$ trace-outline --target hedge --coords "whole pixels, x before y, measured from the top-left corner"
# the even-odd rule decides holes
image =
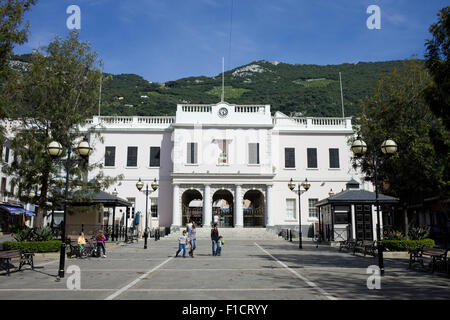
[[[389,250],[390,251],[404,251],[420,249],[422,246],[430,248],[432,248],[436,245],[433,239],[424,239],[422,240],[384,240],[382,241],[384,248]]]
[[[10,250],[21,250],[27,253],[41,253],[58,252],[60,249],[62,241],[58,240],[51,240],[53,241],[39,242],[3,242],[3,250],[7,251]]]

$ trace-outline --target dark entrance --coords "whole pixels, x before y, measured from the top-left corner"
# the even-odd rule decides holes
[[[192,189],[193,190],[188,190],[183,193],[182,198],[182,226],[186,226],[190,219],[191,219],[195,222],[197,226],[203,226],[203,200],[202,196],[200,192]]]
[[[231,192],[227,190],[218,190],[213,196],[212,220],[214,224],[215,219],[214,216],[217,216],[219,227],[234,227],[234,221],[233,206],[234,208],[233,196]]]
[[[265,214],[264,195],[260,191],[256,190],[249,190],[244,196],[244,206],[243,210],[244,222],[244,227],[265,227]]]
[[[357,240],[368,240],[373,241],[372,217],[372,210],[371,205],[356,205],[355,215],[356,221],[356,236]]]

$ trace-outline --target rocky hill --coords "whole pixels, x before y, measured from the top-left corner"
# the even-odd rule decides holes
[[[372,93],[380,74],[388,73],[395,67],[400,67],[403,61],[371,62],[361,62],[353,64],[329,65],[325,66],[313,65],[294,65],[272,61],[256,61],[244,66],[225,72],[225,101],[238,104],[270,104],[273,112],[280,111],[287,114],[295,113],[307,116],[342,116],[339,77],[339,71],[342,75],[345,110],[346,116],[356,115],[360,111],[361,100]],[[159,115],[174,115],[176,111],[176,105],[180,103],[205,104],[216,103],[220,101],[222,80],[221,73],[214,77],[198,76],[181,79],[164,83],[152,83],[138,75],[132,74],[121,74],[119,75],[110,75],[110,79],[103,84],[102,99],[102,115],[136,115],[140,116]],[[21,66],[29,60],[29,55],[15,56],[15,63]]]

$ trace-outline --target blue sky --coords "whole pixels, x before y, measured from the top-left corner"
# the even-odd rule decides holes
[[[81,39],[90,42],[92,47],[103,61],[105,72],[116,74],[125,73],[135,73],[152,82],[169,81],[191,76],[215,76],[221,73],[223,56],[226,70],[258,60],[278,61],[293,64],[316,64],[320,65],[392,60],[409,58],[415,54],[422,58],[425,52],[424,42],[430,37],[428,30],[430,25],[437,21],[436,13],[448,4],[448,0],[318,0],[314,1],[292,0],[66,0],[39,0],[38,4],[24,18],[30,22],[30,34],[28,43],[15,49],[15,53],[28,53],[40,46],[45,46],[58,35],[65,38],[70,31],[66,28],[66,21],[69,16],[66,12],[68,5],[78,5],[81,10]],[[365,24],[370,15],[366,11],[370,5],[378,5],[381,10],[381,30],[369,30]],[[230,51],[230,23],[232,19],[232,26]]]

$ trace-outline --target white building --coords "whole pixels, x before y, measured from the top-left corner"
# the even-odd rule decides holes
[[[103,163],[103,174],[110,176],[124,175],[124,179],[107,191],[111,194],[115,188],[119,196],[135,204],[135,211],[143,213],[139,227],[142,232],[145,224],[145,193],[136,189],[136,182],[140,179],[147,184],[150,191],[148,206],[148,228],[167,227],[177,231],[191,216],[200,224],[210,227],[215,212],[219,214],[221,226],[238,228],[253,227],[280,228],[288,226],[294,228],[299,225],[298,195],[287,187],[291,178],[299,184],[307,178],[312,187],[301,195],[301,223],[304,236],[317,220],[316,202],[327,197],[330,191],[338,192],[345,188],[347,182],[353,178],[359,181],[364,189],[373,189],[351,166],[351,152],[348,140],[353,134],[351,118],[292,118],[278,112],[272,117],[269,105],[231,105],[225,102],[214,105],[177,105],[176,117],[94,117],[85,128],[101,131],[103,142],[91,135],[91,143],[95,150],[89,161]],[[160,185],[156,192],[152,192],[151,184],[156,179]],[[92,177],[99,172],[91,172]]]

